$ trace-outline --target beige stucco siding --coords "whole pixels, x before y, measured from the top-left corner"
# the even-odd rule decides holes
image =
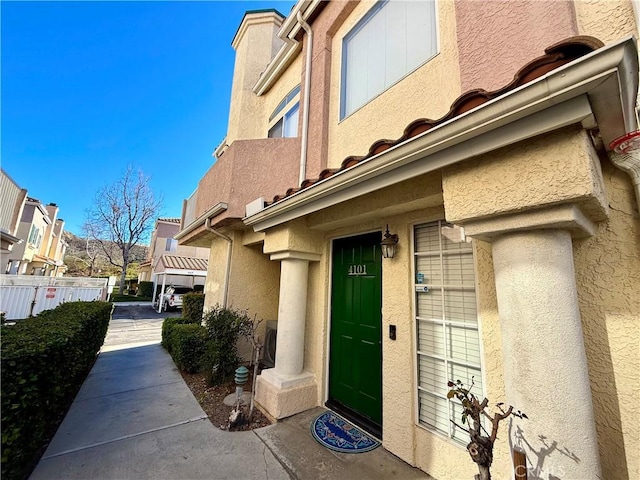
[[[631,2],[626,0],[615,1],[607,0],[584,0],[574,2],[576,17],[580,35],[588,35],[596,37],[606,44],[614,41],[631,34],[638,36],[633,9]]]
[[[271,113],[265,111],[265,101],[253,93],[253,87],[266,67],[282,44],[282,40],[278,38],[276,34],[281,23],[280,17],[272,12],[255,13],[244,19],[234,43],[236,54],[232,86],[227,135],[227,144],[239,139],[264,138],[263,120]],[[260,122],[251,121],[247,122],[248,118],[260,118]]]
[[[261,244],[249,245],[243,245],[243,231],[236,231],[228,234],[232,240],[231,272],[228,288],[227,306],[235,310],[246,311],[249,316],[258,320],[263,320],[257,331],[259,336],[263,337],[267,320],[277,320],[280,272],[279,263],[272,261],[262,253]],[[211,244],[208,275],[206,284],[205,311],[210,309],[217,304],[222,305],[224,301],[223,296],[226,271],[227,247],[227,241],[220,239],[215,239]],[[248,361],[251,357],[251,345],[242,338],[238,344],[238,352],[241,358]]]
[[[602,467],[604,478],[614,480],[640,478],[640,408],[635,400],[640,393],[640,225],[631,183],[628,175],[614,167],[608,160],[603,160],[603,171],[608,201],[610,205],[609,219],[598,224],[596,234],[591,238],[574,241],[574,258],[576,269],[576,280],[589,369]]]
[[[342,47],[343,38],[369,10],[376,3],[372,1],[365,1],[360,3],[337,31],[332,41],[331,79],[329,115],[328,168],[337,168],[348,155],[365,155],[372,143],[382,138],[389,139],[399,138],[408,124],[419,118],[429,118],[436,119],[447,113],[451,104],[461,94],[456,41],[455,11],[454,2],[444,1],[437,2],[439,53],[425,64],[345,119],[340,121],[340,102]]]
[[[454,165],[445,169],[443,179],[445,205],[448,220],[454,222],[470,219],[476,219],[571,202],[581,207],[583,212],[595,220],[606,219],[606,209],[599,160],[587,133],[578,127],[568,128],[540,136]]]

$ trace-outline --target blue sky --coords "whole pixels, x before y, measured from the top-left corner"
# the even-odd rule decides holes
[[[57,203],[67,231],[80,235],[86,211],[91,205],[97,191],[119,179],[127,166],[131,165],[149,175],[154,193],[164,198],[163,216],[180,217],[183,200],[195,190],[198,181],[213,163],[212,152],[226,134],[234,57],[231,41],[246,10],[275,8],[286,16],[295,2],[246,1],[41,2],[1,2],[1,166],[30,195],[46,203]]]

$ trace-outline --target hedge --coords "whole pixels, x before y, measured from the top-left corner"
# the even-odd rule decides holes
[[[182,311],[183,317],[188,318],[194,323],[202,323],[205,296],[201,293],[189,293],[182,296],[183,305],[182,306]]]
[[[137,296],[151,298],[153,295],[153,282],[149,281],[141,281],[138,285]]]
[[[17,321],[16,325],[5,325],[0,328],[2,339],[1,365],[2,457],[2,477],[9,480],[27,478],[62,420],[93,364],[106,335],[113,304],[106,302],[69,302],[31,318]]]
[[[206,329],[202,326],[197,324],[175,324],[171,330],[171,355],[177,368],[188,373],[195,373],[202,370],[204,356],[208,345],[208,341]]]
[[[166,317],[163,322],[161,332],[161,345],[166,349],[168,353],[172,353],[173,344],[172,337],[173,331],[173,327],[177,325],[200,323],[201,322],[193,322],[191,319],[183,317]]]

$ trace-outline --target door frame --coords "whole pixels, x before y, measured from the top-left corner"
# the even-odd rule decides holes
[[[385,228],[379,227],[342,235],[333,236],[328,238],[329,245],[328,266],[326,273],[328,279],[327,286],[326,308],[327,314],[327,324],[325,346],[326,353],[324,367],[325,372],[323,386],[324,391],[322,403],[323,407],[329,400],[330,369],[330,356],[331,340],[332,318],[333,282],[333,267],[334,241],[347,238],[379,232],[383,235]],[[384,274],[384,261],[381,268],[381,281]],[[381,350],[381,368],[384,364],[384,356]],[[382,320],[382,311],[381,314],[381,335],[384,336]],[[384,419],[384,407],[383,398],[381,398],[381,405]],[[384,299],[384,289],[381,287],[381,299]],[[383,384],[384,370],[381,371],[382,377],[381,381]]]

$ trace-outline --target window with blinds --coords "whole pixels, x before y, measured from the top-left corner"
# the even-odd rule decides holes
[[[460,424],[461,406],[456,399],[448,400],[446,396],[448,391],[447,382],[459,380],[470,386],[473,378],[474,392],[478,397],[483,395],[481,367],[480,341],[478,328],[473,251],[471,243],[466,241],[461,228],[442,221],[416,226],[414,231],[416,334],[418,390],[418,422],[425,426],[464,444],[468,443],[468,434],[451,423],[450,418]]]

